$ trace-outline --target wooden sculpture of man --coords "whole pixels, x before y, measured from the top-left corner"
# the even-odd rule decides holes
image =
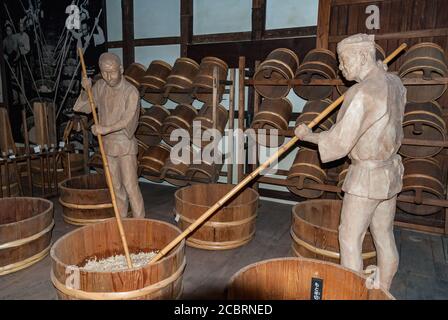
[[[111,53],[104,53],[99,57],[99,62],[102,78],[95,83],[92,89],[93,97],[98,108],[99,124],[92,126],[92,131],[95,136],[99,134],[103,136],[104,149],[107,157],[119,211],[122,216],[126,217],[128,210],[128,201],[130,202],[134,218],[144,218],[145,214],[143,198],[138,184],[137,167],[137,156],[138,148],[135,133],[138,123],[140,108],[139,94],[136,88],[123,77],[123,67],[118,56]],[[74,105],[74,111],[87,113],[91,112],[87,94],[83,91]],[[83,79],[82,87],[86,90],[92,86],[90,79]]]
[[[343,201],[339,233],[341,264],[356,271],[363,271],[362,251],[363,240],[369,226],[376,246],[379,283],[388,290],[398,267],[398,254],[394,238],[393,227],[396,205],[397,193],[401,191],[403,170],[401,158],[397,153],[403,137],[402,124],[406,98],[406,90],[397,76],[387,72],[385,66],[376,60],[374,36],[363,34],[357,34],[342,40],[337,47],[342,74],[348,80],[358,82],[346,92],[344,102],[338,114],[336,123],[330,130],[314,134],[304,123],[297,128],[295,134],[302,140],[317,144],[322,162],[329,162],[348,155],[352,161],[342,188],[345,193]]]

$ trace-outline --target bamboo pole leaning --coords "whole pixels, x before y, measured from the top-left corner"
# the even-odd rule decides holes
[[[250,174],[217,202],[211,207],[200,217],[164,248],[149,262],[154,263],[161,259],[165,255],[199,226],[219,209],[229,200],[264,170],[266,169],[276,160],[299,141],[298,137],[294,136],[273,155]],[[308,128],[312,128],[322,120],[338,106],[344,100],[344,95],[342,95],[331,104],[311,122],[308,124]],[[403,43],[383,61],[386,64],[392,60],[407,47],[407,43]]]
[[[113,188],[112,179],[107,159],[104,150],[102,137],[99,133],[97,136],[105,174],[110,193],[116,219],[121,239],[123,246],[128,268],[132,268],[132,262],[129,254],[129,250],[121,218],[116,201],[115,192]],[[90,105],[95,125],[98,125],[98,119],[96,111],[96,107],[94,102],[91,88],[88,88],[87,92]],[[82,48],[78,48],[78,52],[82,69],[83,78],[87,80],[87,74]]]

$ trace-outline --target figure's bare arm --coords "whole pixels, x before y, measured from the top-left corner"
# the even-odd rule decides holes
[[[89,103],[88,96],[86,90],[88,88],[92,88],[93,96],[95,97],[95,91],[96,93],[95,86],[93,89],[92,87],[90,79],[82,79],[81,83],[83,88],[73,108],[74,112],[79,112],[89,114],[91,113],[91,107]]]

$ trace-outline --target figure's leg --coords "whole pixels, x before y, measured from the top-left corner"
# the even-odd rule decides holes
[[[108,163],[113,184],[117,206],[121,217],[126,217],[128,209],[128,202],[127,198],[126,191],[123,184],[120,166],[120,158],[118,157],[107,156]]]
[[[123,183],[130,201],[131,206],[133,213],[133,218],[145,218],[145,212],[144,203],[140,188],[138,183],[137,168],[137,159],[136,155],[127,155],[121,157],[121,172],[123,179]]]
[[[375,244],[377,255],[377,262],[379,270],[380,284],[389,289],[393,278],[398,269],[399,256],[394,237],[393,228],[394,219],[396,208],[396,201],[397,197],[396,196],[390,199],[382,201],[378,206],[373,215],[370,228]]]
[[[380,201],[366,198],[360,197],[346,193],[344,196],[339,229],[339,239],[341,259],[340,263],[343,266],[359,272],[363,271],[362,245],[365,235],[370,223],[374,211]]]

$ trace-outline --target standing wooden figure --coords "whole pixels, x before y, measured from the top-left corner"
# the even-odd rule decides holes
[[[362,242],[369,226],[375,243],[377,254],[379,283],[388,289],[398,268],[398,255],[393,232],[393,223],[395,214],[397,194],[402,188],[403,165],[400,157],[397,153],[403,138],[402,122],[406,100],[406,90],[397,76],[387,72],[383,64],[376,61],[374,35],[358,34],[342,40],[337,47],[340,63],[339,67],[347,80],[358,82],[347,91],[345,100],[338,114],[336,123],[330,130],[314,134],[305,124],[300,125],[294,132],[299,139],[317,144],[322,162],[329,162],[347,156],[352,160],[341,190],[345,191],[339,229],[341,265],[357,271],[363,270],[362,254]]]
[[[82,85],[85,90],[92,87],[93,97],[98,108],[100,125],[91,126],[94,135],[103,135],[104,147],[113,180],[113,186],[115,191],[118,208],[122,218],[127,216],[129,202],[130,202],[134,218],[145,218],[145,212],[143,198],[138,184],[137,165],[137,158],[138,148],[135,133],[138,123],[140,109],[139,94],[136,88],[123,77],[123,67],[119,58],[114,53],[103,53],[100,57],[99,62],[102,78],[92,86],[91,79],[83,79]],[[83,91],[76,102],[74,111],[86,113],[91,113],[87,93]]]

